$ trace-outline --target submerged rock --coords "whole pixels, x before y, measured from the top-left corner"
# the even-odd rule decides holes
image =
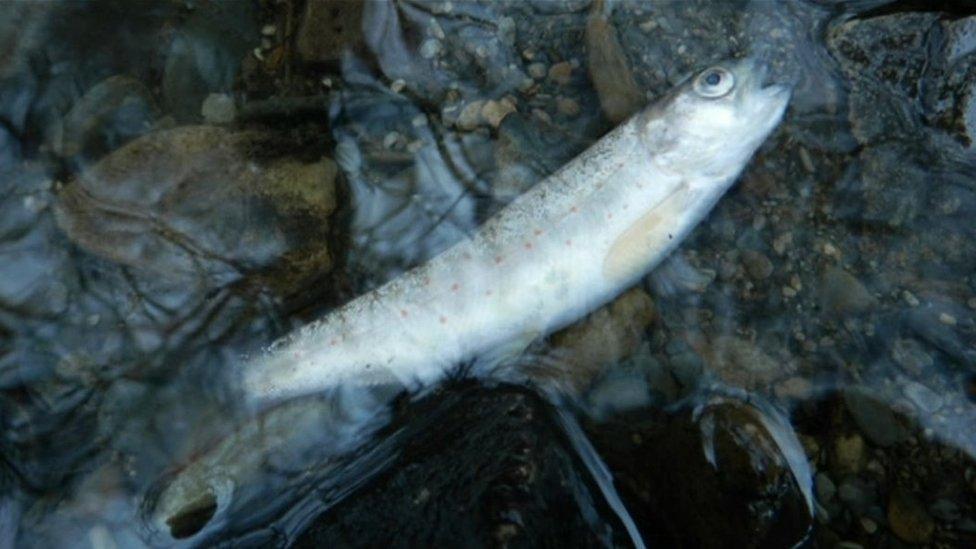
[[[128,144],[78,176],[60,191],[56,211],[59,225],[75,243],[94,254],[165,279],[185,279],[208,286],[228,285],[249,273],[263,273],[265,282],[287,294],[330,270],[333,253],[330,247],[331,226],[327,221],[336,207],[335,188],[337,168],[329,158],[308,163],[280,157],[260,164],[251,159],[269,154],[275,136],[256,132],[234,132],[212,127],[185,127],[149,135]]]
[[[721,400],[702,406],[694,415],[685,410],[669,415],[649,408],[620,414],[605,422],[586,426],[596,448],[614,473],[622,496],[649,545],[675,547],[784,547],[793,545],[805,537],[811,521],[803,491],[798,485],[785,453],[794,449],[781,447],[760,417],[762,412],[745,404]]]
[[[554,421],[550,407],[531,392],[510,386],[488,389],[467,384],[447,389],[408,407],[396,429],[406,429],[402,446],[384,470],[345,500],[318,517],[298,538],[293,547],[346,546],[381,546],[394,541],[397,546],[501,546],[527,547],[550,544],[566,547],[618,546],[629,543],[625,532]]]

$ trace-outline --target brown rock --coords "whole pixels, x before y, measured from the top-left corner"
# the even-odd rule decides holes
[[[59,194],[55,212],[58,224],[75,243],[94,254],[167,280],[190,279],[220,286],[249,273],[260,273],[266,283],[289,293],[331,268],[329,217],[336,208],[335,184],[338,171],[334,162],[326,158],[311,163],[281,156],[265,161],[255,160],[277,144],[275,135],[256,131],[234,132],[210,126],[188,126],[146,135],[120,148],[68,183]]]
[[[914,544],[921,544],[929,542],[935,530],[935,522],[929,515],[920,501],[907,491],[899,488],[894,490],[890,497],[887,512],[888,520],[892,531],[903,541]]]
[[[571,63],[567,61],[562,61],[564,62],[557,63],[551,66],[548,73],[548,78],[559,85],[567,85],[570,83],[572,75],[573,67]]]
[[[587,65],[590,78],[597,92],[602,109],[608,120],[616,124],[622,121],[640,109],[646,102],[638,87],[624,50],[619,40],[616,30],[608,19],[603,0],[594,1],[587,23],[585,36],[588,56]]]
[[[552,335],[553,355],[569,363],[569,367],[551,372],[538,372],[548,379],[558,378],[578,389],[585,389],[607,365],[620,361],[634,353],[639,345],[644,331],[656,316],[655,306],[649,294],[638,288],[633,288],[608,305],[592,313],[584,320]]]
[[[862,437],[856,433],[848,435],[840,435],[834,440],[833,451],[832,455],[835,468],[841,473],[857,473],[861,471],[864,465],[866,458],[866,450],[865,443]]]

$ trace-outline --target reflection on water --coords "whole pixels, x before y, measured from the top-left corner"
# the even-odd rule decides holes
[[[136,8],[123,2],[5,4],[0,12],[0,527],[0,545],[117,547],[231,542],[255,544],[377,539],[347,532],[369,527],[370,505],[413,525],[408,543],[479,536],[499,543],[554,537],[560,525],[545,522],[537,507],[477,486],[515,486],[530,497],[571,493],[574,505],[559,511],[589,544],[636,544],[635,528],[648,543],[717,545],[749,529],[743,543],[789,545],[808,537],[812,507],[815,544],[973,543],[976,535],[976,228],[976,157],[976,19],[965,6],[924,6],[915,2],[816,0],[714,2],[545,0],[519,2],[349,1],[296,2],[160,2]],[[795,85],[788,117],[716,209],[666,263],[617,301],[533,348],[517,365],[518,374],[562,406],[555,416],[541,403],[512,408],[548,418],[501,425],[465,407],[504,410],[521,390],[452,388],[407,398],[394,388],[352,389],[286,403],[255,416],[238,404],[232,372],[245,355],[457,242],[514,197],[579,153],[628,114],[711,61],[751,54],[770,62],[774,79]],[[488,446],[513,460],[518,448],[499,433],[537,433],[554,449],[531,451],[509,471],[481,469]],[[489,520],[451,527],[432,518],[448,509],[423,502],[485,502]],[[454,475],[458,485],[433,480],[449,461],[485,475]],[[438,439],[438,428],[460,425],[472,432]],[[537,473],[512,482],[511,470]]]

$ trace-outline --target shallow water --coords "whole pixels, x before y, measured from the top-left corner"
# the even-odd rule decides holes
[[[645,438],[676,417],[690,417],[705,461],[720,472],[768,471],[778,495],[755,505],[774,545],[917,542],[962,546],[976,537],[976,230],[970,219],[976,212],[976,19],[965,5],[864,1],[611,2],[604,11],[585,0],[510,2],[375,1],[362,4],[159,2],[136,8],[124,2],[7,4],[0,16],[0,379],[0,545],[126,547],[225,543],[288,544],[338,504],[355,507],[357,494],[404,465],[410,441],[437,427],[455,393],[400,396],[394,388],[347,392],[285,404],[258,417],[238,404],[232,373],[242,361],[281,336],[456,243],[514,197],[582,151],[639,104],[659,96],[696,70],[728,57],[757,56],[772,66],[771,78],[795,87],[787,117],[711,215],[637,290],[580,324],[537,344],[519,362],[518,375],[560,407],[548,424],[581,474],[570,483],[595,544],[682,539],[694,545],[694,520],[676,520],[686,530],[664,539],[647,513],[687,515],[679,497],[640,475],[641,454],[620,447],[641,424]],[[817,518],[782,532],[773,526],[793,492],[799,511]],[[209,486],[189,484],[184,500],[173,494],[174,479],[195,475]],[[738,444],[753,469],[722,460]],[[663,436],[657,460],[684,452]]]

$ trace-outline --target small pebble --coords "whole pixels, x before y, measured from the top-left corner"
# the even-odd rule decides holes
[[[551,118],[547,112],[541,109],[535,108],[532,112],[533,117],[547,124],[551,123]]]
[[[406,83],[402,78],[398,78],[391,83],[390,88],[394,93],[398,93],[404,89],[406,85]]]
[[[976,297],[972,297],[974,298],[970,298],[967,302],[967,305],[972,309],[976,310]]]
[[[799,155],[803,168],[809,173],[814,173],[816,169],[810,154],[807,149],[801,146],[799,149]]]
[[[861,517],[860,520],[861,525],[865,532],[869,534],[873,534],[877,531],[878,527],[877,523],[873,520],[869,518],[865,517]]]
[[[573,67],[571,63],[567,61],[562,61],[564,62],[557,63],[550,67],[548,73],[548,78],[559,85],[566,85],[570,83],[573,69]]]
[[[497,128],[508,114],[515,112],[516,108],[513,102],[506,98],[499,101],[491,100],[485,102],[481,110],[481,115],[493,128]]]
[[[944,324],[950,326],[955,326],[957,323],[957,319],[952,315],[944,312],[939,314],[939,321]]]
[[[574,99],[564,97],[557,99],[557,109],[562,114],[569,117],[576,117],[580,112],[580,106]]]
[[[918,299],[910,291],[904,290],[902,296],[906,303],[913,307],[917,307],[920,303]]]
[[[466,130],[472,130],[476,128],[481,121],[481,115],[482,109],[485,105],[485,101],[477,100],[466,105],[459,114],[457,120],[457,125],[459,129]]]
[[[786,232],[776,237],[773,242],[773,248],[777,255],[782,256],[792,246],[793,240],[793,236],[792,232]]]
[[[261,30],[261,34],[265,36],[272,36],[276,34],[276,26],[272,24],[268,24],[263,26]]]
[[[792,298],[796,296],[797,294],[796,290],[788,286],[783,286],[781,291],[782,291],[783,296],[786,298]]]
[[[391,149],[395,147],[400,139],[400,133],[392,131],[385,135],[383,142],[383,146],[387,149]]]
[[[420,48],[420,56],[426,59],[431,59],[438,55],[442,51],[442,46],[440,41],[434,38],[429,38],[423,42]]]
[[[541,80],[546,76],[548,71],[546,65],[540,62],[531,63],[527,68],[528,75],[537,80]]]

